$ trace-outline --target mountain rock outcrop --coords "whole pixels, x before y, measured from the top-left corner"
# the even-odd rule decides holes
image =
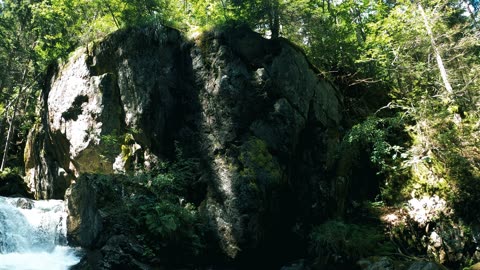
[[[302,220],[325,217],[329,204],[335,203],[333,197],[342,190],[341,184],[332,182],[334,148],[339,141],[342,118],[342,96],[336,88],[318,75],[300,50],[284,39],[268,40],[244,27],[210,31],[191,41],[183,37],[177,30],[154,26],[124,30],[113,34],[94,46],[77,50],[67,63],[52,73],[45,85],[41,100],[41,119],[30,133],[25,153],[26,179],[37,199],[63,198],[68,187],[84,173],[115,174],[131,174],[149,170],[160,161],[175,155],[176,144],[181,146],[188,153],[197,153],[205,167],[201,178],[206,190],[199,190],[202,201],[199,207],[214,232],[218,246],[227,257],[250,256],[266,243],[281,250],[283,244],[278,234],[294,235],[296,230],[304,230]],[[71,218],[76,229],[87,230],[81,223],[82,203],[88,203],[81,193],[69,195],[75,216]],[[90,238],[100,234],[101,224],[95,224],[95,231],[82,241],[95,242]]]

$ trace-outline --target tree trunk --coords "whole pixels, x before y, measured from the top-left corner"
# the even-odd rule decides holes
[[[427,33],[430,38],[431,45],[434,51],[434,52],[439,70],[446,90],[448,95],[450,96],[453,94],[453,90],[448,79],[448,76],[440,54],[438,49],[436,45],[432,30],[431,29],[425,12],[423,8],[419,2],[418,4],[418,8],[420,12],[423,19],[424,23]]]
[[[464,2],[469,13],[472,19],[473,25],[476,29],[477,27],[477,23],[474,11],[473,11],[469,1],[468,0],[464,0]]]
[[[224,19],[227,20],[228,20],[227,13],[227,9],[226,2],[223,0],[221,0],[222,7]]]
[[[20,92],[19,95],[16,100],[13,109],[13,114],[10,120],[7,136],[6,140],[5,145],[3,156],[0,168],[0,171],[3,171],[5,167],[6,161],[8,155],[9,145],[10,147],[10,142],[13,136],[14,126],[14,122],[16,115],[19,101],[20,97]]]
[[[8,85],[9,84],[8,79],[9,81],[9,76],[6,74],[2,74],[5,78],[1,81],[0,86],[0,91],[3,91],[4,88],[9,88]],[[12,60],[13,57],[9,57],[6,66],[5,70],[6,72],[10,71]]]
[[[278,0],[271,0],[270,3],[269,19],[270,23],[271,39],[275,39],[279,37],[280,27],[279,3]]]
[[[115,25],[118,28],[116,29],[120,29],[120,25],[111,7],[107,2],[106,5],[106,6],[110,13],[110,15],[111,15]]]
[[[7,136],[5,143],[5,145],[2,159],[0,167],[0,171],[3,171],[5,167],[7,156],[8,158],[8,152],[13,135],[14,129],[14,123],[18,109],[18,107],[19,101],[23,93],[25,80],[26,80],[28,68],[29,64],[27,64],[24,71],[22,78],[22,81],[20,85],[20,89],[17,97],[14,103],[13,108],[13,112],[12,116],[10,120]],[[7,116],[8,118],[8,113]]]

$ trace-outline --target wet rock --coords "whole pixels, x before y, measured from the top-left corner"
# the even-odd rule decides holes
[[[143,249],[126,236],[122,235],[117,235],[110,238],[105,245],[101,249],[102,258],[99,262],[99,269],[114,269],[137,270],[145,270],[152,269],[148,266],[138,261],[136,258],[142,256]]]
[[[32,209],[34,205],[34,202],[30,199],[24,198],[20,198],[17,200],[16,207],[23,209]]]
[[[83,259],[76,265],[70,269],[75,270],[89,269],[106,270],[113,269],[126,270],[148,270],[153,268],[139,261],[137,258],[141,256],[143,251],[142,247],[136,244],[134,240],[124,235],[114,235],[107,242],[100,250],[88,251],[84,254]]]

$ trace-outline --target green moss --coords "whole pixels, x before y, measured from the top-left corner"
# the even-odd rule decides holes
[[[128,132],[120,136],[116,130],[115,130],[110,133],[102,135],[100,137],[103,148],[102,149],[102,153],[106,158],[110,158],[114,157],[120,153],[124,161],[128,161],[129,159],[133,157],[134,151],[132,146],[136,143],[133,133]]]
[[[242,164],[240,172],[240,176],[248,179],[255,180],[266,181],[266,184],[280,184],[282,177],[282,171],[278,163],[268,150],[267,145],[264,141],[255,137],[251,137],[247,142],[243,144],[239,160]]]
[[[132,148],[132,147],[135,143],[135,141],[134,136],[130,133],[126,133],[124,136],[123,143],[120,148],[121,148],[121,154],[123,161],[127,162],[127,161],[133,157],[134,151]]]
[[[121,151],[122,159],[123,161],[127,161],[133,154],[131,151],[129,146],[127,145],[121,145]]]
[[[130,133],[126,133],[124,137],[124,143],[130,145],[134,143],[135,143],[135,141],[134,136]]]

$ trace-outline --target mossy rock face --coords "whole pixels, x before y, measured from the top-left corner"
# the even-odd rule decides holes
[[[301,240],[295,230],[308,228],[309,224],[296,224],[312,216],[321,219],[327,216],[326,205],[336,198],[329,193],[332,188],[328,178],[332,172],[329,157],[338,139],[342,116],[342,98],[340,92],[330,83],[320,79],[301,51],[282,39],[269,40],[245,27],[230,27],[205,33],[197,43],[190,42],[174,29],[156,26],[125,29],[111,35],[88,51],[81,49],[66,65],[50,76],[43,92],[41,120],[28,138],[26,154],[27,181],[34,190],[37,198],[61,198],[69,186],[83,173],[115,174],[120,173],[133,175],[141,171],[147,172],[162,161],[175,159],[175,146],[180,145],[187,155],[201,160],[202,172],[198,180],[206,187],[191,191],[202,205],[201,210],[214,242],[225,256],[231,259],[241,258],[245,261],[261,260],[267,262],[278,256],[296,256],[285,251],[294,243],[298,246]],[[282,243],[274,240],[285,235],[289,240]]]
[[[271,185],[280,184],[282,176],[282,171],[278,163],[268,150],[266,143],[258,138],[252,137],[241,147],[239,161],[241,162],[242,168],[239,175],[247,181],[254,181],[258,182],[263,186],[267,187]]]

